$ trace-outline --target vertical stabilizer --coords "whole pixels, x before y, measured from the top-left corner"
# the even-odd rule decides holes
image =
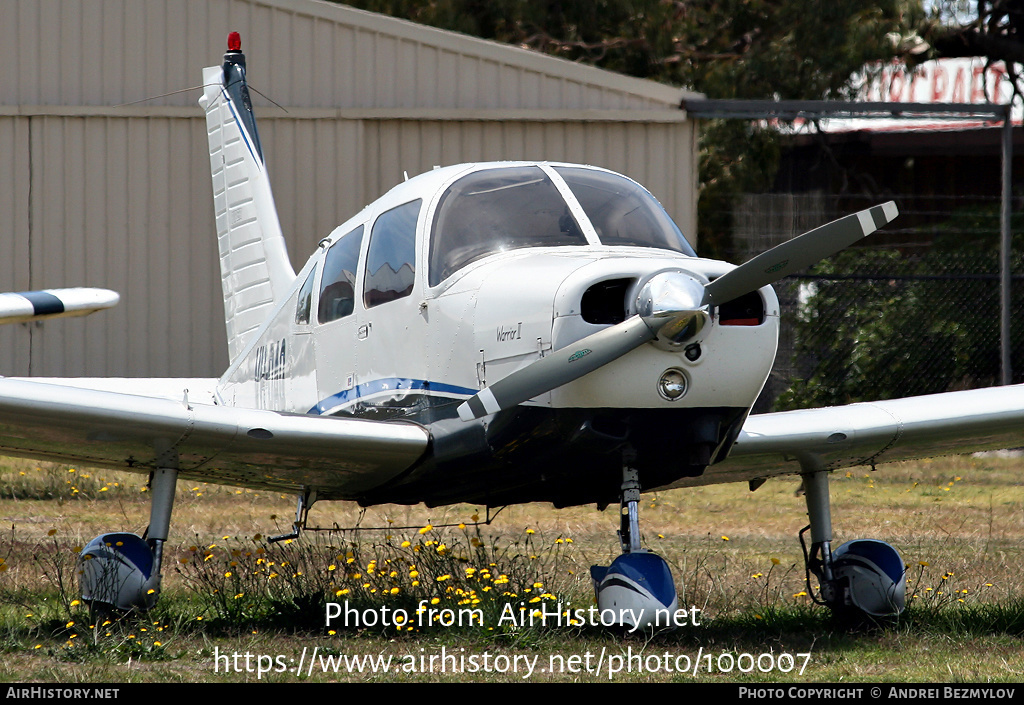
[[[223,66],[207,68],[203,71],[204,93],[199,102],[206,112],[212,178],[229,354],[232,361],[242,352],[262,323],[269,317],[276,302],[286,294],[296,275],[289,260],[269,182],[245,78],[245,58],[241,52],[239,34],[231,32]]]

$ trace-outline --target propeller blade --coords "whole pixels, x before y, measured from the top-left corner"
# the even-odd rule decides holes
[[[551,353],[482,390],[458,407],[459,416],[464,421],[475,419],[506,409],[570,382],[614,360],[654,338],[655,334],[641,316],[636,315],[623,322],[595,333],[557,351]]]
[[[845,248],[895,219],[899,213],[896,204],[892,201],[841,218],[792,239],[761,254],[708,284],[705,289],[704,303],[720,305],[778,280],[790,274],[800,271]]]

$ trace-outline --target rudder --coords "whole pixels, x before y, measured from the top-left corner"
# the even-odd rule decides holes
[[[223,66],[206,68],[203,72],[204,93],[199,102],[206,112],[210,159],[229,356],[233,362],[245,348],[257,330],[271,313],[275,304],[285,295],[296,276],[289,259],[273,198],[245,79],[245,60],[237,33],[231,33]]]

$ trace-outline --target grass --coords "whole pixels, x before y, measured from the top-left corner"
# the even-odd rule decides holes
[[[142,476],[9,460],[0,471],[0,626],[0,679],[10,682],[198,682],[358,680],[607,681],[1019,681],[1024,675],[1024,577],[1020,576],[1024,539],[1019,459],[959,457],[835,473],[831,485],[836,543],[863,536],[891,541],[908,564],[908,612],[893,622],[850,631],[807,597],[797,533],[806,518],[796,479],[775,480],[751,494],[744,485],[729,485],[646,495],[640,512],[645,544],[668,559],[679,590],[679,603],[701,622],[648,638],[585,625],[524,626],[503,616],[507,609],[586,609],[593,603],[588,566],[607,563],[617,553],[615,509],[510,507],[490,526],[474,525],[484,507],[435,508],[386,506],[363,512],[348,503],[317,504],[309,519],[322,526],[380,526],[380,531],[305,533],[299,541],[269,545],[264,536],[285,531],[294,513],[292,496],[180,482],[166,553],[162,602],[149,614],[118,617],[91,612],[75,599],[76,550],[95,535],[110,530],[144,531],[150,507]],[[329,599],[356,611],[359,623],[325,625],[324,604]],[[445,626],[446,608],[452,618],[481,610],[477,620]],[[380,673],[381,660],[352,662],[352,657],[392,658],[389,673]],[[393,620],[399,609],[408,617],[401,625]]]

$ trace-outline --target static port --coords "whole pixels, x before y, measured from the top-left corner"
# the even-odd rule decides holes
[[[701,357],[702,351],[700,344],[696,343],[687,346],[684,351],[685,358],[693,363]]]

